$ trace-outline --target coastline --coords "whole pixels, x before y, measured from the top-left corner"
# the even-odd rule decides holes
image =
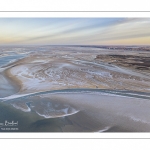
[[[13,77],[12,76],[9,70],[7,69],[3,71],[3,74],[10,84],[16,89],[16,93],[20,91],[21,87],[21,83],[17,78]]]
[[[30,117],[33,115],[40,119],[35,122],[32,122],[29,130],[32,132],[37,126],[41,126],[42,130],[38,128],[38,132],[52,132],[48,126],[54,123],[54,129],[58,124],[59,128],[59,132],[135,132],[139,131],[144,132],[149,130],[150,119],[146,113],[149,114],[149,107],[150,105],[149,100],[150,98],[149,92],[149,78],[141,73],[136,71],[129,67],[121,67],[117,64],[108,63],[109,57],[103,63],[101,58],[94,60],[98,53],[91,55],[90,52],[75,53],[71,51],[62,51],[60,54],[60,49],[54,53],[51,51],[47,51],[46,55],[42,52],[34,53],[5,66],[1,73],[8,82],[2,81],[1,88],[12,86],[12,92],[14,93],[9,94],[10,90],[6,90],[5,92],[6,97],[0,98],[4,104],[8,104],[14,109]],[[119,59],[115,57],[116,62]],[[3,118],[7,118],[4,115]],[[8,91],[8,96],[6,95]]]
[[[19,92],[20,90],[20,83],[19,85],[13,77],[13,79],[8,75],[7,71],[4,70],[4,71],[0,73],[2,80],[1,79],[2,84],[1,82],[1,88],[0,86],[1,90],[1,94],[0,92],[1,98],[3,97],[10,96],[13,94],[15,94]],[[8,94],[3,94],[6,93]]]

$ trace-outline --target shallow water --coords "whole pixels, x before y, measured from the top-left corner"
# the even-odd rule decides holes
[[[64,121],[68,124],[61,127],[62,131],[69,132],[73,131],[80,132],[78,131],[87,132],[91,131],[94,132],[100,132],[114,131],[114,132],[119,130],[123,132],[127,131],[138,132],[136,131],[146,132],[150,131],[150,119],[148,114],[150,114],[150,95],[146,93],[142,93],[145,98],[136,97],[135,99],[134,95],[140,93],[132,92],[130,91],[131,98],[129,95],[125,95],[125,91],[118,91],[119,95],[115,93],[110,93],[110,91],[102,90],[84,90],[76,89],[74,90],[64,90],[51,92],[47,92],[39,93],[5,101],[5,103],[10,104],[20,111],[28,113],[29,115],[36,114],[44,119],[50,119],[54,118],[60,120],[58,119],[64,118]]]
[[[12,62],[17,61],[17,60],[22,58],[26,56],[21,54],[20,54],[17,54],[13,55],[0,57],[0,98],[15,94],[18,90],[17,86],[15,86],[11,80],[7,78],[3,72],[3,71],[5,67],[5,65],[6,65]]]
[[[2,67],[7,64],[15,61],[16,60],[23,58],[25,55],[20,54],[16,54],[14,55],[6,56],[0,57],[0,67]]]

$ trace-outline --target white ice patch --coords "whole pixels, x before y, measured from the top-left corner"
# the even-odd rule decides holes
[[[15,104],[10,104],[17,109],[19,109],[25,112],[30,112],[31,110],[27,105],[27,109],[25,109],[21,107],[19,107],[19,106]]]
[[[47,114],[43,114],[36,111],[36,113],[40,116],[44,117],[45,118],[56,118],[63,117],[75,114],[79,112],[79,110],[77,110],[73,109],[75,110],[70,113],[67,113],[68,111],[67,107],[66,109],[63,109],[61,110],[65,113],[60,115],[55,114],[53,115]]]
[[[110,129],[112,127],[108,126],[103,129],[97,131],[101,133],[106,131]]]
[[[130,119],[136,122],[140,122],[146,124],[150,124],[150,122],[143,119],[137,118],[139,117],[132,116],[128,116]]]
[[[37,60],[33,60],[32,63],[42,63],[40,62],[44,63],[48,63],[50,61],[48,60],[39,59]]]

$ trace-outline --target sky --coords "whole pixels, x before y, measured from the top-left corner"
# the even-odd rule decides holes
[[[0,45],[150,45],[150,18],[0,18]]]

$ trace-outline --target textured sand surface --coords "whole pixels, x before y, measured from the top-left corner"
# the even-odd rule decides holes
[[[97,132],[115,132],[119,131],[138,132],[150,131],[150,101],[149,103],[150,95],[150,88],[149,55],[149,51],[127,51],[111,50],[83,47],[67,47],[54,47],[48,48],[43,51],[32,51],[24,58],[5,65],[2,69],[0,76],[1,82],[0,88],[6,89],[12,91],[9,93],[1,94],[0,100],[10,104],[17,109],[29,113],[33,112],[42,117],[47,119],[52,118],[64,118],[68,123],[61,127],[61,130],[67,132],[73,131],[78,132],[90,132],[88,131]],[[83,90],[76,92],[66,91],[64,89],[103,89],[112,91],[112,93],[108,92],[96,91],[97,92]],[[18,87],[14,89],[13,85],[9,87],[9,80]],[[64,90],[64,91],[52,92],[55,90]],[[123,91],[127,91],[126,95],[124,95]],[[118,90],[122,94],[118,95]],[[48,93],[42,93],[40,92],[47,92]]]
[[[81,50],[77,53],[70,51],[61,51],[60,53],[56,52],[34,53],[23,59],[11,64],[6,71],[7,75],[13,79],[17,80],[19,85],[21,86],[20,93],[29,93],[42,91],[62,89],[77,88],[91,88],[96,89],[94,88],[105,89],[113,89],[130,90],[148,92],[150,91],[150,78],[149,74],[145,74],[143,71],[138,69],[138,71],[133,68],[129,67],[120,67],[120,65],[114,64],[110,64],[110,60],[108,58],[108,54],[105,53],[106,57],[101,57],[98,54],[101,52],[97,51],[91,55],[90,51],[85,51]],[[127,64],[125,61],[121,64]],[[114,61],[114,57],[112,60]]]

